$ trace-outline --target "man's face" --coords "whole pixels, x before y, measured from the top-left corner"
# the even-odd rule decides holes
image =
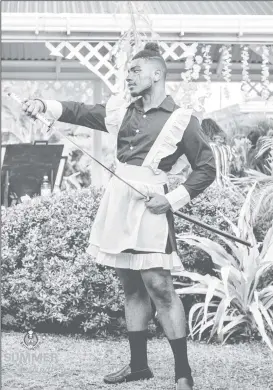
[[[128,87],[132,97],[141,96],[149,89],[151,88],[157,78],[157,72],[153,63],[140,58],[134,60],[129,64],[128,73],[126,80],[128,85]]]

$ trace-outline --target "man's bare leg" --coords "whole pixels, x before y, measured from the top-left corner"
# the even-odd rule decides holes
[[[140,271],[127,269],[119,269],[121,268],[115,270],[122,284],[125,296],[125,314],[127,329],[129,331],[138,331],[147,330],[148,324],[152,317],[152,310],[150,297],[144,284],[141,276]]]
[[[172,278],[168,270],[158,269],[151,269],[147,270],[142,270],[141,272],[143,280],[148,292],[155,304],[160,322],[168,339],[175,339],[187,336],[186,335],[186,319],[183,305],[174,288]]]
[[[175,364],[175,380],[179,389],[192,390],[192,385],[191,370],[188,362],[186,336],[186,320],[183,305],[174,288],[170,271],[161,269],[150,269],[148,270],[141,270],[142,279],[150,296],[155,304],[160,322],[168,339],[174,354]]]

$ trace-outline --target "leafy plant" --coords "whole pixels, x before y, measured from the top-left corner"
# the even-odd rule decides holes
[[[24,203],[2,210],[2,306],[3,324],[9,325],[17,329],[41,328],[45,330],[68,329],[72,331],[87,331],[97,334],[113,330],[117,319],[123,315],[123,294],[121,286],[114,270],[95,264],[90,256],[85,253],[92,224],[101,198],[102,192],[91,187],[80,191],[63,192],[48,198],[33,198],[28,203]]]
[[[216,334],[223,344],[235,333],[244,334],[245,330],[248,334],[254,330],[258,330],[266,344],[273,350],[272,338],[273,332],[273,281],[268,280],[268,285],[259,290],[259,283],[261,279],[273,266],[273,223],[267,233],[261,248],[257,242],[253,232],[251,208],[251,199],[255,186],[253,186],[249,192],[240,213],[237,226],[226,218],[235,235],[249,241],[252,245],[250,248],[223,238],[223,242],[229,247],[229,251],[219,244],[209,239],[190,234],[181,234],[177,239],[192,245],[196,246],[210,255],[215,268],[216,276],[208,275],[201,275],[195,272],[182,271],[178,274],[197,282],[190,287],[177,289],[178,294],[205,294],[205,301],[197,303],[190,309],[189,318],[190,333],[192,337],[199,334],[199,340],[204,333],[210,329],[210,341]]]
[[[262,136],[258,141],[257,149],[258,149],[257,153],[256,158],[257,159],[261,158],[265,160],[264,162],[266,174],[273,176],[273,137],[267,136]]]
[[[252,169],[246,169],[244,172],[246,176],[238,178],[234,177],[230,179],[230,182],[238,188],[245,195],[256,182],[256,186],[251,201],[252,220],[255,234],[258,241],[263,240],[265,235],[271,224],[273,219],[273,149],[272,138],[268,137],[260,137],[260,138],[257,144],[256,157],[259,158],[266,153],[267,155],[259,165],[261,169],[260,170]]]
[[[244,136],[235,136],[233,140],[232,141],[232,154],[233,156],[231,164],[231,172],[233,175],[240,176],[244,176],[244,172],[247,167],[249,167],[249,152],[251,148],[251,144],[249,140]]]

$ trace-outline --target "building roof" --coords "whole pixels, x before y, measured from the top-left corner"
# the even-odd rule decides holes
[[[50,42],[56,45],[60,42],[69,42],[75,46],[79,42],[88,42],[92,45],[105,42],[112,46],[131,25],[131,17],[128,12],[128,1],[10,1],[2,0],[2,77],[6,79],[13,78],[53,77],[74,78],[88,78],[89,70],[85,69],[78,61],[64,58],[71,52],[65,47],[62,52],[63,58],[56,58],[47,48],[45,43]],[[254,80],[260,80],[262,57],[257,48],[263,44],[273,44],[273,1],[135,1],[134,5],[141,11],[141,7],[150,20],[149,26],[145,26],[142,19],[137,20],[137,28],[150,32],[149,28],[151,24],[153,31],[159,34],[161,42],[165,44],[164,49],[170,54],[166,58],[170,73],[175,80],[184,68],[185,59],[173,61],[182,54],[175,51],[176,56],[172,57],[172,44],[183,42],[187,43],[198,42],[200,47],[204,44],[211,44],[211,50],[213,79],[220,82],[223,59],[219,50],[224,43],[232,44],[232,81],[241,80],[241,45],[245,43],[250,45],[250,73]],[[270,80],[273,80],[272,49],[270,45]],[[81,55],[87,55],[82,50]]]
[[[273,1],[206,1],[137,1],[139,7],[143,7],[146,13],[153,14],[166,14],[221,15],[273,15]],[[10,1],[2,0],[1,5],[2,12],[15,13],[81,13],[85,14],[92,13],[127,13],[125,1]]]

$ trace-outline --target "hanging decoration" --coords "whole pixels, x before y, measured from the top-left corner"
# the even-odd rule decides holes
[[[246,45],[242,46],[241,45],[242,52],[241,50],[242,69],[242,86],[241,88],[244,93],[247,94],[249,83],[251,83],[251,80],[249,74],[249,47]]]
[[[192,81],[192,76],[191,78],[192,73],[192,69],[194,62],[192,57],[188,57],[185,62],[185,67],[186,71],[182,72],[181,75],[182,80],[189,83],[190,82]]]
[[[200,73],[201,69],[201,65],[203,62],[203,58],[199,55],[195,57],[195,62],[192,68],[192,79],[194,80],[198,80],[199,78]]]
[[[262,49],[262,63],[261,65],[262,69],[261,76],[261,80],[263,88],[261,92],[261,94],[262,98],[266,100],[268,99],[270,95],[269,86],[269,50],[267,46],[263,44]]]
[[[156,41],[159,45],[159,34],[155,33],[153,30],[151,22],[145,11],[143,2],[125,1],[127,2],[116,2],[117,7],[116,12],[119,10],[128,13],[131,19],[131,26],[127,31],[123,33],[121,37],[113,47],[109,54],[113,65],[117,72],[117,79],[116,92],[124,92],[124,96],[127,100],[130,98],[128,89],[126,85],[126,73],[128,64],[135,54],[139,51],[143,49],[145,42],[149,41]],[[140,28],[136,26],[139,22],[143,23],[145,27],[148,27],[148,33],[146,33]]]
[[[175,102],[182,108],[189,109],[193,109],[197,113],[202,113],[204,110],[204,101],[206,97],[206,92],[203,83],[189,82],[183,82],[177,83],[179,82],[168,83],[166,86],[167,94],[171,94]]]
[[[181,73],[181,77],[183,81],[187,82],[191,82],[193,80],[198,80],[200,71],[201,69],[201,65],[200,65],[203,61],[202,57],[200,56],[196,56],[197,48],[199,43],[195,43],[191,45],[189,49],[184,51],[180,58],[186,58],[185,63],[185,67],[186,71]],[[200,60],[201,57],[201,62]]]
[[[204,60],[204,77],[206,81],[206,97],[209,97],[211,93],[211,73],[212,75],[211,68],[212,63],[210,51],[211,49],[211,45],[206,45],[202,47],[202,51]]]
[[[231,45],[225,45],[218,51],[222,52],[223,67],[222,70],[222,76],[226,83],[224,90],[225,96],[228,100],[229,96],[229,84],[231,81],[231,62],[232,56],[231,49]]]
[[[211,94],[211,67],[212,63],[210,51],[211,49],[211,45],[204,45],[201,49],[201,54],[196,54],[197,52],[198,44],[193,44],[192,46],[194,50],[189,51],[185,62],[185,67],[186,71],[181,73],[181,76],[184,82],[178,92],[176,97],[177,97],[179,101],[179,105],[187,108],[191,107],[196,113],[200,113],[204,112],[205,101]],[[205,86],[204,84],[200,85],[195,82],[199,79],[202,68],[204,66],[204,77],[206,81]],[[182,54],[185,58],[186,53]]]

